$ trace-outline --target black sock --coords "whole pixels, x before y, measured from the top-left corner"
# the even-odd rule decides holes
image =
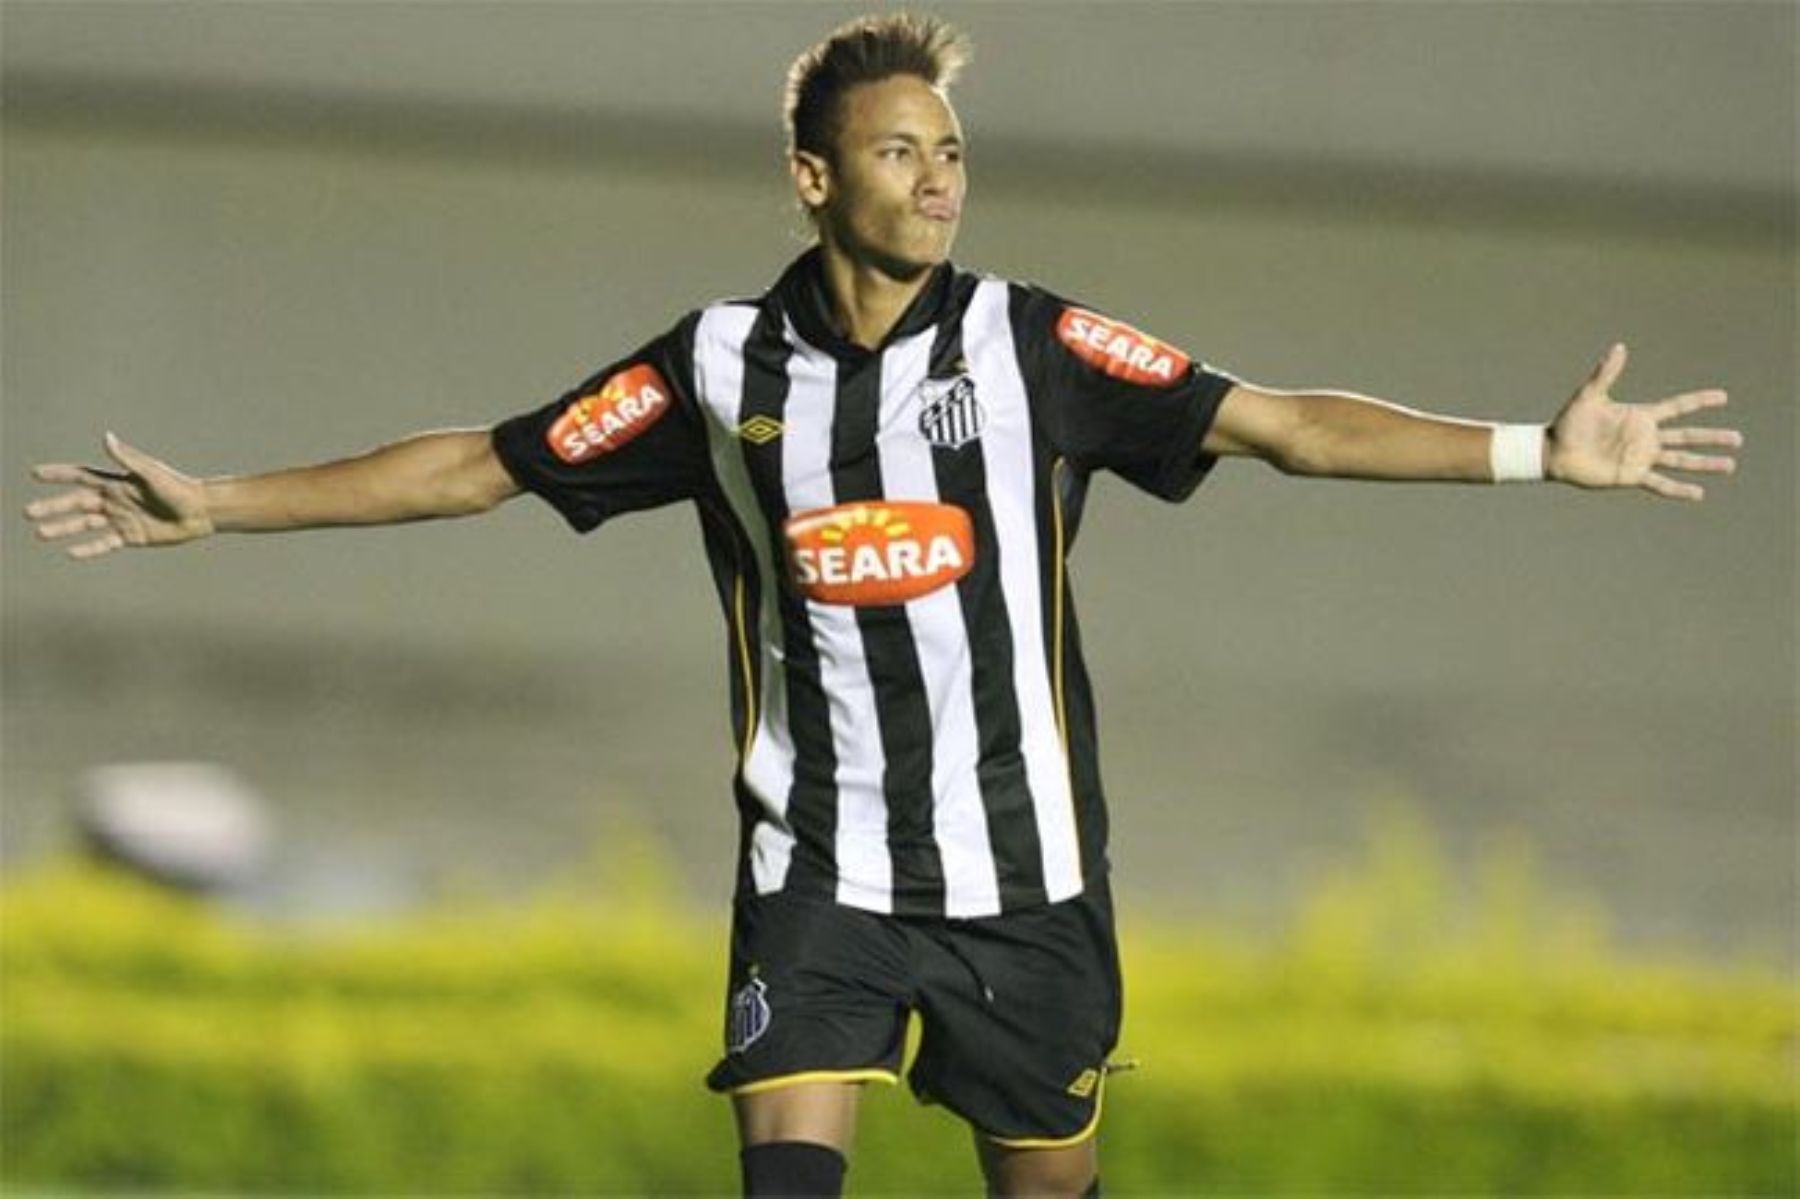
[[[743,1195],[748,1199],[839,1199],[848,1163],[843,1155],[829,1146],[805,1142],[790,1141],[765,1143],[744,1148],[741,1153]]]
[[[1100,1181],[1097,1175],[1088,1188],[1083,1194],[1082,1199],[1100,1199],[1101,1195]]]

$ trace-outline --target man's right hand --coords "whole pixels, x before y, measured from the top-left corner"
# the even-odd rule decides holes
[[[69,464],[48,464],[35,467],[34,476],[39,482],[70,485],[70,490],[30,503],[25,511],[41,540],[69,542],[68,555],[78,559],[96,558],[127,547],[172,545],[208,536],[215,530],[207,508],[204,485],[107,433],[105,440],[106,453],[122,470],[104,470]]]

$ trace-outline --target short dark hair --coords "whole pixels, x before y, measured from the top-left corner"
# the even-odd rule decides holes
[[[937,17],[906,13],[878,16],[866,16],[846,23],[800,55],[789,68],[784,91],[784,120],[790,154],[803,151],[831,159],[841,125],[842,97],[853,87],[903,74],[916,76],[935,87],[948,88],[972,56],[970,43],[962,33]]]

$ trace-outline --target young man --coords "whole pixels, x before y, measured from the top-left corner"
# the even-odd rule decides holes
[[[1626,353],[1614,346],[1549,426],[1496,426],[1429,416],[1358,396],[1269,392],[1208,369],[1168,343],[1038,289],[957,271],[948,262],[967,189],[962,136],[945,92],[966,57],[960,36],[931,19],[893,17],[852,22],[800,57],[790,72],[787,105],[791,177],[819,241],[760,300],[710,304],[551,404],[486,430],[427,433],[352,459],[247,478],[192,479],[108,436],[117,471],[45,465],[38,478],[72,488],[28,508],[43,538],[69,541],[75,558],[232,532],[383,523],[475,514],[531,490],[584,532],[619,514],[682,500],[696,504],[735,653],[730,683],[742,838],[723,1057],[707,1081],[734,1097],[748,1195],[839,1194],[863,1083],[897,1080],[909,1012],[923,1024],[911,1085],[968,1120],[994,1194],[1097,1194],[1095,1131],[1121,1009],[1092,708],[1064,566],[1091,473],[1106,468],[1166,500],[1185,499],[1220,456],[1257,457],[1290,474],[1479,482],[1542,479],[1698,500],[1702,490],[1667,471],[1730,472],[1735,431],[1669,427],[1673,419],[1726,403],[1714,390],[1628,407],[1610,399]]]

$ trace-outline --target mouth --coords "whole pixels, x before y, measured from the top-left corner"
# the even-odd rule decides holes
[[[928,202],[918,206],[918,213],[930,220],[945,223],[955,222],[958,218],[960,211],[957,205],[947,202]]]

